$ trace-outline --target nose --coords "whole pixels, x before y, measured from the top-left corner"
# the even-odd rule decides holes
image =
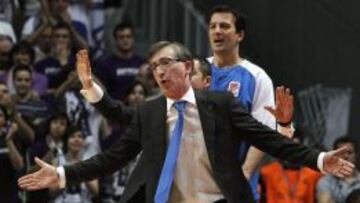
[[[222,31],[219,25],[215,25],[214,31],[216,32],[214,33],[220,33]]]

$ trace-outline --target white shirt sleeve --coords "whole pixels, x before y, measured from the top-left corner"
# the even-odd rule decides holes
[[[85,98],[88,102],[92,103],[96,103],[100,101],[104,94],[104,92],[99,85],[94,82],[93,81],[93,86],[89,89],[82,89],[80,92]]]
[[[318,157],[317,161],[317,165],[318,169],[322,172],[320,173],[327,174],[324,170],[323,161],[324,163],[324,157],[326,154],[326,152],[321,152]]]
[[[57,167],[56,170],[59,177],[59,185],[60,189],[61,189],[65,188],[66,184],[66,179],[65,174],[64,167],[60,166],[62,167]]]
[[[274,93],[273,84],[271,80],[268,75],[264,72],[259,72],[257,77],[256,78],[256,85],[251,113],[252,116],[260,122],[269,127],[273,129],[276,129],[276,121],[274,116],[263,107],[268,106],[269,106],[273,107],[275,102],[274,101]]]

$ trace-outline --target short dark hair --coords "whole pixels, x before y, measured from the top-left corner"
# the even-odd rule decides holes
[[[28,42],[24,41],[19,41],[21,42],[16,43],[11,50],[10,54],[11,58],[17,53],[23,51],[30,55],[30,59],[31,65],[34,62],[35,58],[35,52],[33,48]]]
[[[132,34],[133,34],[133,27],[131,23],[127,22],[121,22],[117,24],[113,30],[113,37],[116,38],[116,35],[118,31],[122,31],[126,29],[130,29]]]
[[[355,141],[352,137],[348,136],[343,136],[338,138],[334,141],[333,148],[334,149],[340,148],[339,147],[339,145],[347,143],[349,143],[353,144],[353,145],[355,149],[356,154],[357,152],[357,146]]]
[[[245,33],[246,27],[246,17],[236,10],[232,8],[227,5],[217,5],[210,10],[207,16],[207,22],[210,23],[211,19],[212,16],[216,13],[231,13],[233,16],[235,20],[235,24],[236,32],[238,33],[242,31],[244,31]]]
[[[30,73],[30,74],[32,78],[32,70],[30,66],[26,65],[18,65],[12,70],[13,78],[14,79],[15,79],[16,73],[20,71],[26,71]]]
[[[162,49],[166,47],[172,47],[175,52],[177,59],[180,59],[185,61],[189,60],[192,62],[193,57],[191,53],[188,48],[187,48],[182,44],[178,42],[163,41],[159,41],[151,46],[148,56],[148,60],[149,62],[151,58]]]
[[[61,21],[60,21],[52,27],[53,32],[54,31],[60,29],[65,29],[69,31],[70,35],[71,38],[72,36],[72,34],[70,26],[68,23]]]
[[[200,71],[203,75],[204,76],[210,76],[212,75],[211,66],[211,65],[207,59],[197,56],[194,56],[193,60],[199,61],[200,65]]]

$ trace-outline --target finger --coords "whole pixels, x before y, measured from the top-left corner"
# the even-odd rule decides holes
[[[18,184],[21,188],[28,187],[26,186],[32,184],[37,183],[39,182],[37,178],[34,178],[34,176],[35,175],[32,174],[28,175],[28,176],[18,180]]]
[[[23,189],[27,189],[26,190],[31,187],[33,187],[37,185],[38,185],[38,183],[33,181],[32,182],[28,182],[19,184],[19,187]]]
[[[350,168],[353,169],[355,168],[355,165],[352,163],[348,161],[342,159],[344,162],[344,167]]]
[[[27,181],[33,178],[33,174],[30,174],[23,176],[18,179],[18,183],[26,182]]]
[[[348,170],[344,167],[340,170],[341,172],[344,176],[350,176],[351,175],[353,171],[352,170]]]
[[[37,165],[38,165],[42,168],[43,168],[47,166],[48,166],[48,164],[37,157],[35,157],[35,161]]]
[[[288,95],[292,94],[290,93],[290,89],[288,88],[285,89],[285,94]]]
[[[340,178],[344,178],[346,176],[341,173],[339,172],[341,171],[338,172],[334,175]]]
[[[280,96],[281,98],[281,87],[277,87],[276,90],[275,94],[276,100],[277,102],[280,98],[281,100]]]
[[[343,172],[349,175],[351,175],[353,173],[353,169],[348,167],[343,167],[342,170]]]
[[[25,186],[20,188],[30,191],[32,191],[42,189],[44,188],[39,185],[41,184],[35,183],[32,183],[24,185]]]
[[[276,115],[275,110],[275,109],[269,106],[265,106],[264,108],[273,115],[275,116]]]

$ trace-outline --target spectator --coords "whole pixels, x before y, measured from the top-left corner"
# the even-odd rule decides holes
[[[88,37],[88,31],[86,27],[83,23],[76,20],[73,20],[68,11],[70,3],[70,0],[53,0],[47,1],[43,0],[41,6],[42,4],[41,10],[34,16],[28,19],[24,26],[22,33],[22,38],[24,38],[28,41],[33,44],[38,38],[43,29],[49,25],[54,26],[59,23],[63,23],[67,25],[73,37],[74,41],[74,45],[79,48],[87,49],[88,47],[87,41]]]
[[[279,160],[262,167],[261,172],[261,179],[264,187],[261,188],[263,196],[262,197],[262,202],[271,203],[290,203],[294,202],[299,203],[315,203],[316,201],[315,195],[316,191],[316,185],[318,181],[322,175],[318,172],[306,167],[302,167],[299,163],[290,163],[286,161],[281,161]],[[299,134],[297,130],[292,140],[298,143],[302,143],[303,137]]]
[[[13,43],[10,37],[2,35],[0,35],[0,76],[5,77],[4,74],[5,76],[7,72],[10,68],[11,67],[10,52],[13,46]]]
[[[77,76],[75,72],[70,72],[67,79],[63,83],[55,92],[55,98],[60,102],[60,106],[62,106],[66,113],[68,117],[70,122],[74,125],[79,126],[85,138],[84,151],[84,156],[89,157],[95,154],[100,152],[100,145],[99,141],[104,133],[104,129],[106,124],[104,119],[96,109],[88,102],[84,98],[80,93],[80,83]]]
[[[0,20],[0,36],[10,37],[8,38],[10,38],[12,43],[16,43],[17,41],[17,39],[12,25],[9,23],[5,21]]]
[[[98,180],[91,180],[93,181],[78,184],[67,187],[63,190],[60,191],[57,189],[51,193],[57,194],[53,199],[53,203],[74,203],[78,202],[85,203],[92,203],[92,200],[97,198],[99,190]],[[71,127],[68,132],[68,135],[66,141],[66,149],[65,160],[66,164],[74,163],[80,161],[84,159],[83,154],[85,137],[79,128]]]
[[[16,43],[16,39],[14,31],[11,25],[11,24],[8,23],[0,20],[0,75],[2,75],[6,73],[10,68],[11,67],[10,52],[12,48],[14,43]]]
[[[203,59],[199,57],[195,57],[194,60],[194,69],[191,76],[191,84],[193,88],[198,89],[208,89],[211,83],[211,66],[208,61]]]
[[[360,188],[360,174],[358,170],[354,170],[354,173],[350,176],[346,178],[338,178],[333,176],[329,174],[320,179],[317,186],[317,195],[316,193],[318,203],[344,203],[347,196],[353,191]],[[351,137],[345,136],[346,137],[341,137],[334,141],[334,149],[337,149],[346,146],[350,149],[346,155],[345,159],[353,162],[354,163],[357,161],[356,156],[358,149],[355,141]]]
[[[126,95],[126,91],[130,86],[132,82],[137,74],[141,65],[145,63],[144,59],[134,53],[133,47],[134,43],[134,33],[133,29],[131,25],[126,23],[119,23],[115,28],[113,32],[113,36],[116,42],[117,47],[116,52],[112,56],[108,57],[101,61],[95,72],[109,93],[113,98],[124,100]]]
[[[50,56],[51,54],[52,48],[52,44],[51,40],[52,36],[52,26],[48,25],[41,30],[40,35],[36,41],[34,45],[35,55],[35,63],[44,59]]]
[[[73,41],[72,35],[70,29],[68,25],[63,23],[60,23],[53,27],[52,38],[53,47],[51,56],[48,57],[38,62],[34,65],[34,69],[39,72],[47,76],[49,84],[48,93],[54,93],[55,89],[59,87],[67,78],[68,74],[73,68],[75,64],[75,60],[74,56],[75,51],[72,45],[72,39]]]
[[[16,66],[20,65],[29,66],[32,70],[33,61],[34,63],[35,54],[34,49],[28,43],[24,42],[20,42],[16,44],[15,44],[12,49],[10,53],[10,57],[12,61],[13,66],[12,67],[8,72],[1,77],[1,80],[7,83],[8,86],[11,94],[15,94],[15,90],[13,80],[13,71]],[[48,81],[45,75],[44,75],[33,70],[32,71],[32,88],[40,95],[44,94],[48,87]]]
[[[115,202],[119,201],[124,191],[125,187],[126,184],[133,170],[139,159],[140,155],[138,155],[135,159],[128,163],[126,167],[123,168],[114,174],[114,179],[113,183],[114,191],[114,195],[113,197]],[[135,80],[128,91],[128,93],[126,99],[126,103],[128,107],[135,108],[140,104],[144,102],[147,95],[147,90],[145,84],[140,81]],[[114,140],[115,141],[124,131],[123,132],[125,126],[124,125],[120,126],[115,123],[113,123],[112,128],[112,133],[110,139]]]
[[[32,165],[35,157],[41,157],[45,159],[49,163],[57,165],[62,165],[65,163],[64,150],[64,141],[66,132],[69,124],[68,119],[65,113],[61,112],[55,112],[49,119],[46,128],[46,136],[44,136],[40,139],[30,148],[29,153],[29,159]],[[29,198],[28,203],[49,202],[49,190],[43,190],[41,191],[33,192],[29,193]],[[31,169],[36,170],[36,167]]]
[[[20,113],[22,118],[26,121],[26,123],[30,124],[35,131],[38,136],[44,132],[41,131],[45,122],[48,117],[48,109],[46,104],[39,96],[33,88],[32,90],[32,71],[30,67],[25,65],[19,65],[14,68],[13,73],[13,78],[15,90],[15,94],[11,95],[12,101],[15,105],[16,110]]]
[[[22,143],[25,147],[24,148],[35,140],[35,133],[31,126],[29,125],[27,121],[25,121],[21,114],[16,107],[15,103],[12,99],[12,97],[9,93],[9,90],[5,83],[0,82],[0,105],[2,105],[6,108],[7,112],[11,117],[12,121],[14,121],[19,127],[19,137],[21,137]]]
[[[8,114],[5,106],[0,105],[0,163],[1,167],[0,174],[0,196],[2,202],[11,203],[19,203],[21,202],[18,195],[18,190],[16,185],[16,181],[19,171],[24,168],[24,160],[19,150],[19,140],[18,131],[19,127],[16,123],[12,123]]]

